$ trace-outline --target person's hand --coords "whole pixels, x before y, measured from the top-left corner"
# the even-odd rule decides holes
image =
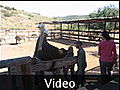
[[[118,67],[118,64],[116,63],[114,63],[114,67]]]
[[[114,67],[115,67],[119,66],[117,65],[117,61],[115,59],[114,61],[113,64],[114,62]]]
[[[115,60],[112,62],[115,64],[118,62]]]
[[[59,54],[63,54],[63,50],[58,50]]]
[[[114,66],[117,67],[118,67],[118,66],[117,62]]]

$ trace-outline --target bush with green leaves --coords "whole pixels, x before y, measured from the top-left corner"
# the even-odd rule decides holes
[[[37,36],[37,34],[33,34],[30,36]]]
[[[12,16],[12,13],[8,12],[6,12],[3,14],[5,17],[9,17]]]
[[[106,6],[102,7],[104,8],[100,8],[95,12],[89,14],[89,17],[92,18],[106,17],[115,17],[119,16],[119,9],[117,8],[113,5],[110,5]],[[118,29],[119,28],[118,24],[116,28],[115,26],[115,23],[113,22],[109,22],[106,24],[106,28],[107,30]],[[104,28],[100,26],[104,26],[99,23],[95,23],[97,24],[93,24],[92,26],[96,25],[96,27],[103,29]],[[91,27],[91,29],[92,28],[94,27]],[[94,29],[95,29],[96,28],[94,28]]]

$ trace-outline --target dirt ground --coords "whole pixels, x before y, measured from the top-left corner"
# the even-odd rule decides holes
[[[1,45],[0,48],[0,54],[1,52],[0,56],[1,54],[0,59],[3,60],[8,59],[21,57],[26,56],[30,56],[32,57],[34,53],[36,42],[37,41],[30,41],[28,42],[28,41],[20,44],[14,45]],[[97,49],[98,51],[97,45],[95,46],[93,46],[88,43],[87,44],[83,46],[86,52],[87,63],[87,67],[86,70],[90,69],[99,65],[99,60],[97,54]],[[57,42],[49,41],[49,43],[59,48],[63,48],[68,49],[68,47],[71,45],[69,44],[65,44]],[[77,49],[74,47],[73,46],[74,52],[74,56],[78,55],[77,54]],[[1,72],[7,71],[7,68],[2,68],[4,69],[0,69],[0,73]],[[67,41],[62,41],[65,42]],[[76,66],[75,69],[77,68]]]

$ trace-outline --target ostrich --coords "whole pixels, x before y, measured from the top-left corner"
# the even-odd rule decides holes
[[[15,37],[16,41],[16,43],[17,45],[19,41],[19,44],[21,40],[24,40],[25,43],[25,38],[21,36],[17,36]]]

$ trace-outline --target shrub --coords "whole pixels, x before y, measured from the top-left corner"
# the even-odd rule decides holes
[[[11,8],[7,6],[3,8],[7,9],[5,10],[11,10]]]
[[[37,36],[37,34],[33,34],[30,36]]]
[[[3,14],[5,17],[9,17],[12,16],[13,13],[5,11]]]

